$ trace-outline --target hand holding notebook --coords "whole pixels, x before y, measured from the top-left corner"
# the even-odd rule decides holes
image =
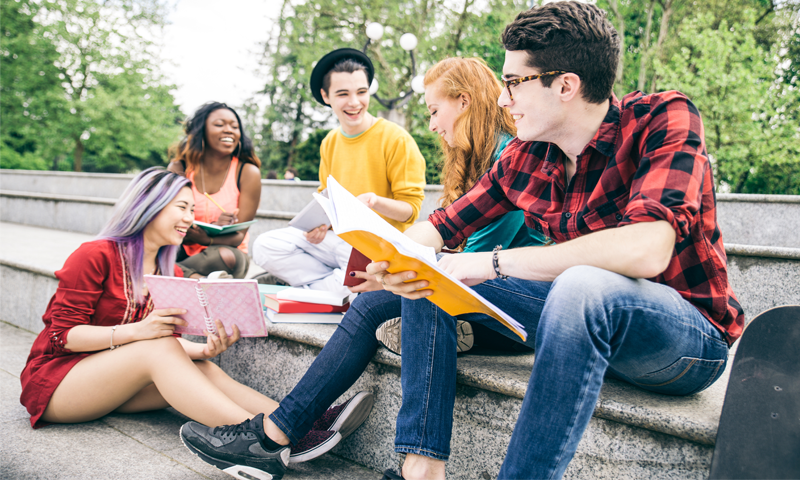
[[[214,321],[218,319],[222,322],[228,335],[233,335],[232,324],[238,325],[242,337],[252,337],[267,336],[267,330],[259,296],[258,283],[254,280],[227,280],[194,279],[145,275],[145,281],[156,308],[182,308],[188,311],[181,317],[189,324],[184,327],[176,327],[175,333],[194,335],[205,335],[206,331],[217,335],[217,331]]]

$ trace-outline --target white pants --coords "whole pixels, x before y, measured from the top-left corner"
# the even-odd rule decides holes
[[[312,289],[339,292],[344,296],[351,294],[349,289],[343,285],[344,276],[352,248],[329,229],[324,240],[318,244],[313,244],[307,241],[304,232],[293,227],[271,230],[259,236],[255,241],[252,248],[252,257],[256,264],[294,287],[306,286]]]

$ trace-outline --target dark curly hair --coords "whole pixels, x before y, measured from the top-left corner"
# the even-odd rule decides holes
[[[226,109],[232,112],[236,117],[240,133],[240,146],[234,154],[242,163],[251,163],[260,169],[261,162],[254,151],[252,142],[245,133],[240,117],[236,111],[224,103],[218,102],[208,102],[200,107],[191,118],[186,121],[184,125],[185,137],[173,148],[171,153],[172,161],[184,161],[187,171],[196,169],[202,157],[204,146],[206,120],[211,113],[220,109]]]
[[[508,25],[502,35],[502,41],[505,49],[511,51],[525,50],[528,54],[528,65],[542,72],[553,71],[565,71],[577,74],[582,80],[581,95],[587,102],[601,103],[611,96],[621,50],[618,33],[606,17],[606,13],[594,5],[571,1],[562,1],[534,7],[519,14],[513,22]],[[542,84],[546,87],[550,86],[555,77],[541,77]]]

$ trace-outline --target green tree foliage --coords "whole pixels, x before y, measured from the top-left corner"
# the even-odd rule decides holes
[[[62,159],[76,170],[119,172],[164,163],[167,147],[179,137],[180,131],[177,121],[181,116],[169,91],[172,86],[165,84],[157,68],[158,60],[154,53],[152,40],[164,24],[162,4],[157,0],[73,0],[43,1],[20,0],[3,4],[3,31],[6,38],[17,40],[3,43],[3,151],[13,150],[22,156],[34,154],[57,163]],[[6,117],[34,117],[24,129],[5,121]],[[44,79],[36,84],[30,71],[41,71]],[[15,21],[7,21],[7,11]],[[13,66],[6,76],[7,65]]]
[[[287,166],[297,167],[304,179],[316,179],[319,160],[319,144],[327,132],[336,122],[330,110],[317,104],[307,86],[313,66],[318,59],[334,48],[348,47],[362,49],[367,40],[365,30],[368,23],[377,22],[385,26],[384,38],[370,44],[367,52],[375,65],[380,97],[386,99],[396,98],[409,91],[413,74],[409,54],[399,47],[399,37],[405,33],[414,33],[420,41],[415,51],[418,74],[423,74],[427,68],[443,58],[454,55],[483,57],[498,73],[502,66],[504,51],[500,43],[500,35],[505,26],[525,5],[523,1],[493,0],[479,7],[474,0],[455,3],[436,0],[401,1],[347,0],[324,0],[313,2],[285,0],[282,6],[281,14],[270,39],[265,43],[262,67],[266,81],[265,88],[246,105],[247,124],[256,126],[255,142],[265,170],[274,169],[280,171]],[[427,177],[428,183],[438,183],[440,156],[438,138],[427,130],[428,118],[422,97],[415,94],[400,110],[405,117],[405,127],[416,140],[428,164]],[[373,98],[369,110],[374,116],[385,109]]]
[[[657,59],[656,66],[662,88],[680,90],[694,101],[701,113],[704,123],[707,146],[715,168],[715,180],[722,190],[737,193],[800,193],[800,135],[796,115],[787,115],[786,105],[797,104],[798,90],[782,82],[777,75],[779,57],[774,49],[767,51],[762,48],[756,39],[755,11],[739,23],[728,24],[724,19],[717,26],[711,13],[682,21],[679,35],[683,48],[662,65]]]
[[[0,135],[0,165],[5,168],[47,169],[48,163],[41,155],[53,153],[64,147],[51,132],[56,128],[57,120],[66,110],[66,103],[60,86],[59,71],[55,64],[59,57],[55,45],[44,36],[44,30],[33,20],[39,8],[35,3],[9,1],[0,3],[0,18],[2,22],[0,29],[0,97],[1,124]]]

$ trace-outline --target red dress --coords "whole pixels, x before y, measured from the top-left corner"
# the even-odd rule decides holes
[[[148,296],[143,305],[133,302],[129,273],[116,243],[109,240],[96,240],[82,244],[66,261],[63,268],[55,273],[59,283],[56,293],[52,298],[43,317],[45,326],[34,342],[25,367],[20,376],[22,387],[21,402],[31,415],[31,424],[35,429],[48,424],[40,420],[54,391],[73,366],[94,352],[74,353],[64,347],[71,328],[80,325],[110,326],[141,321],[153,308]],[[175,268],[175,276],[181,276],[180,268]]]

